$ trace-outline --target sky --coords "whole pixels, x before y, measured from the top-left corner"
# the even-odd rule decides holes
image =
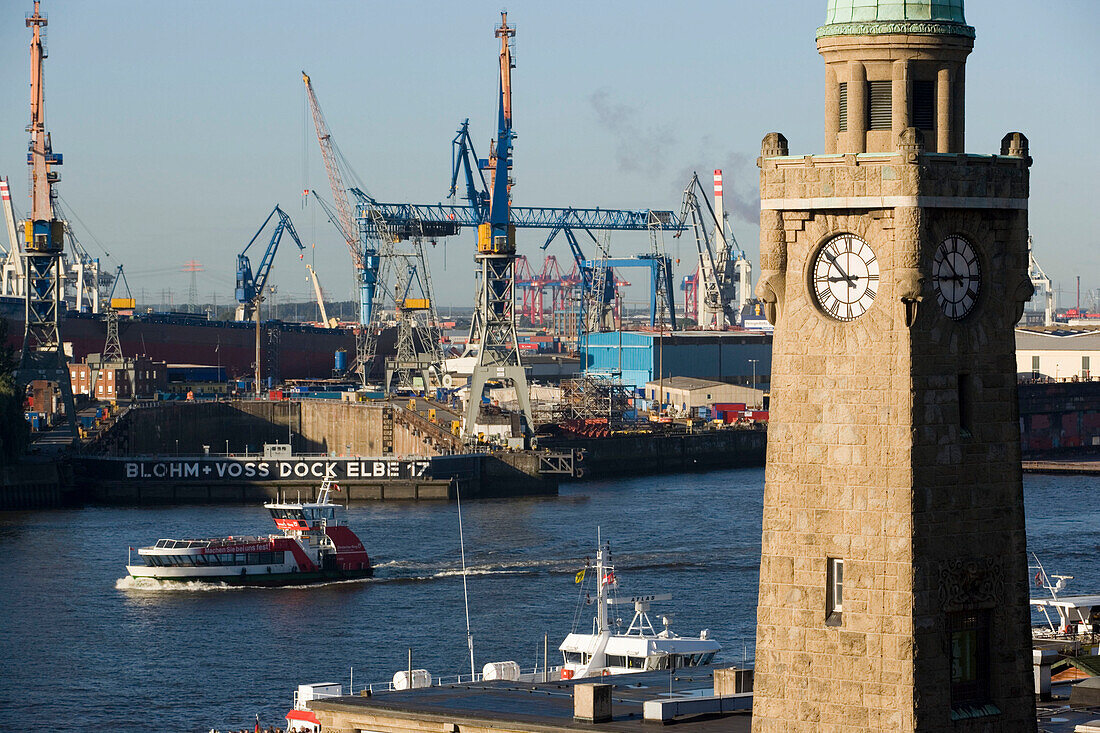
[[[46,62],[47,127],[65,160],[57,189],[84,246],[111,271],[121,262],[138,300],[157,303],[168,288],[176,304],[186,301],[191,278],[181,270],[189,259],[202,263],[196,284],[202,300],[230,301],[237,257],[277,202],[291,215],[330,300],[352,299],[354,287],[350,256],[336,231],[315,204],[303,205],[302,190],[313,187],[332,200],[299,73],[309,72],[335,141],[369,191],[381,201],[428,203],[445,200],[450,183],[451,138],[466,117],[482,157],[495,131],[499,3],[242,0],[134,3],[109,0],[44,0],[49,57]],[[725,170],[726,203],[738,242],[756,267],[759,252],[757,155],[766,132],[783,132],[793,154],[823,152],[824,65],[815,46],[815,29],[824,22],[826,0],[508,3],[509,23],[517,28],[513,97],[515,205],[675,209],[693,170],[706,182],[715,167]],[[1073,306],[1076,275],[1084,293],[1100,289],[1100,228],[1094,223],[1100,150],[1095,138],[1100,102],[1099,4],[1093,0],[973,0],[965,11],[978,36],[967,66],[966,150],[994,154],[1004,133],[1019,130],[1029,136],[1032,156],[1030,226],[1038,261],[1061,291],[1060,305]],[[10,81],[0,88],[0,174],[10,178],[18,211],[29,209],[25,127],[29,119],[29,30],[23,25],[31,0],[6,0],[0,9],[0,59]],[[473,234],[469,231],[431,247],[428,257],[440,305],[473,304]],[[310,299],[305,267],[285,237],[271,275],[279,301]],[[517,248],[538,267],[547,253],[570,261],[564,240],[540,251],[544,234],[520,231]],[[629,256],[649,249],[644,235],[616,235],[608,243],[614,256]],[[695,244],[667,237],[665,251],[679,259],[677,281],[688,272]],[[628,299],[642,301],[646,276],[633,270]]]

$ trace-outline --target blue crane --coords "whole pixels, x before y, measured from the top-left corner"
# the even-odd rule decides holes
[[[238,304],[236,320],[241,321],[251,320],[262,298],[262,294],[270,272],[273,260],[284,231],[289,233],[300,250],[305,249],[296,231],[290,218],[277,204],[238,257],[235,296]],[[257,240],[277,213],[278,220],[260,264],[254,275],[247,252]]]

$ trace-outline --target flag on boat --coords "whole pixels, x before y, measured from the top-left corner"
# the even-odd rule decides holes
[[[615,585],[617,580],[613,571],[604,574],[603,581],[604,585]]]
[[[260,724],[258,714],[257,712],[255,719],[255,724],[254,733],[260,733]]]
[[[575,577],[575,583],[580,584],[584,580],[586,571],[583,569],[577,573]]]

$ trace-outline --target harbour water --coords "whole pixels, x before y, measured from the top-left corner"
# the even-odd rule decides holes
[[[406,666],[410,647],[414,666],[436,674],[468,672],[456,504],[369,504],[350,507],[349,523],[364,539],[376,565],[376,579],[304,588],[232,589],[206,586],[143,588],[123,579],[127,547],[148,544],[160,537],[211,536],[267,532],[271,521],[259,506],[111,508],[0,513],[0,660],[0,727],[9,730],[200,730],[251,727],[258,713],[262,725],[281,725],[297,683],[348,682],[352,667],[356,683],[384,681]],[[573,577],[595,549],[597,527],[610,540],[621,591],[673,592],[675,601],[654,610],[674,610],[673,629],[687,636],[705,628],[725,646],[719,661],[733,664],[752,659],[763,474],[762,469],[564,484],[558,497],[463,503],[471,618],[478,671],[486,661],[516,660],[524,669],[533,666],[548,632],[552,651],[575,622],[586,628],[592,616]],[[1050,571],[1076,575],[1072,590],[1100,591],[1100,508],[1093,499],[1100,483],[1094,476],[1025,476],[1029,544]]]

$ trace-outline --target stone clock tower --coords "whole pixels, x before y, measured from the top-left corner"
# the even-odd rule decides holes
[[[997,155],[964,154],[964,70],[975,32],[964,20],[962,0],[831,0],[817,43],[826,64],[825,154],[790,156],[786,139],[776,132],[765,137],[761,157],[761,279],[757,290],[775,327],[757,636],[753,731],[1035,731],[1031,673],[1027,569],[1017,416],[1013,328],[1032,289],[1027,274],[1028,142],[1021,133],[1006,134]]]

